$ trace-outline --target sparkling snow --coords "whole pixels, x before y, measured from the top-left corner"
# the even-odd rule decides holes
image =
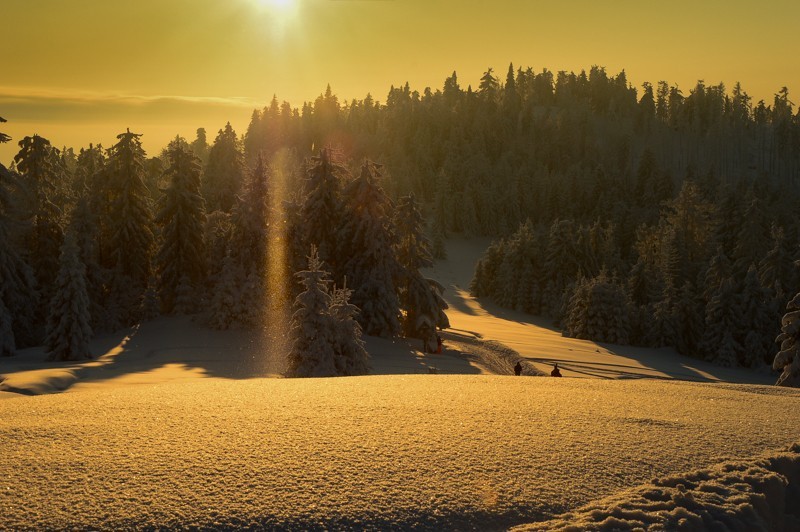
[[[277,526],[299,528],[352,527],[499,528],[548,518],[656,477],[708,466],[725,459],[748,457],[789,444],[798,437],[800,392],[782,389],[653,381],[562,379],[503,376],[416,375],[320,379],[200,379],[133,386],[76,387],[66,393],[0,400],[0,509],[4,526],[12,529]]]

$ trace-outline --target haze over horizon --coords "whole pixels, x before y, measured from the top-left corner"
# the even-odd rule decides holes
[[[0,86],[0,115],[10,121],[3,128],[14,140],[0,148],[0,161],[9,162],[21,137],[37,133],[49,138],[55,146],[81,147],[96,141],[110,147],[115,135],[127,127],[144,134],[143,143],[150,154],[156,154],[176,133],[193,139],[196,128],[206,127],[210,143],[227,120],[242,134],[254,108],[267,105],[273,94],[297,107],[317,97],[329,84],[342,102],[371,95],[382,102],[391,85],[409,83],[413,90],[440,89],[446,77],[456,70],[462,86],[474,86],[489,66],[502,78],[508,66],[581,71],[597,64],[613,74],[625,69],[631,84],[638,89],[644,81],[677,83],[686,95],[700,78],[709,86],[723,82],[729,90],[737,80],[754,100],[772,104],[773,95],[785,85],[792,91],[800,87],[800,68],[793,24],[800,15],[800,4],[786,0],[765,1],[757,13],[743,0],[697,4],[681,0],[668,7],[621,0],[610,6],[584,0],[572,0],[553,4],[536,1],[500,1],[490,10],[482,2],[343,0],[210,0],[140,1],[134,6],[88,0],[30,2],[5,0],[0,8],[0,17],[5,21]]]

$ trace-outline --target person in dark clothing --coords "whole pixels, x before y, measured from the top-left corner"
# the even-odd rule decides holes
[[[514,371],[516,376],[520,376],[522,372],[522,367],[520,361],[518,361],[514,367]]]
[[[557,362],[554,366],[554,368],[551,372],[551,376],[554,377],[562,377],[562,376],[558,367],[558,366]]]
[[[438,333],[436,336],[437,344],[437,348],[436,353],[441,354],[442,352],[442,346],[443,342],[441,337]]]
[[[420,328],[420,332],[423,343],[423,353],[428,353],[432,352],[430,345],[430,341],[431,331],[430,325],[425,321]]]

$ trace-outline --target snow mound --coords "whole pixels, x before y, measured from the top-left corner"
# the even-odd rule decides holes
[[[573,531],[676,530],[686,531],[725,530],[753,530],[790,531],[800,530],[800,443],[795,443],[785,451],[753,460],[729,461],[711,468],[655,480],[650,484],[622,492],[563,515],[554,520],[517,527],[516,531],[558,530]]]

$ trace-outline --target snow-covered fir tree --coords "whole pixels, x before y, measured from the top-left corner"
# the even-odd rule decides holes
[[[222,267],[214,288],[209,307],[209,325],[216,329],[222,330],[241,327],[245,325],[248,313],[246,309],[247,299],[244,290],[246,282],[246,275],[238,261],[229,254],[223,259]]]
[[[696,289],[691,281],[687,281],[681,288],[675,301],[674,314],[676,321],[676,348],[682,355],[695,356],[704,331],[704,310],[702,298],[698,294]]]
[[[159,290],[163,311],[169,313],[176,310],[176,302],[180,295],[180,312],[185,312],[194,307],[196,303],[196,293],[204,279],[205,269],[205,245],[204,238],[205,210],[204,201],[200,193],[200,167],[196,158],[182,139],[177,138],[169,144],[167,151],[170,163],[165,175],[170,176],[170,183],[159,202],[159,211],[155,221],[163,228],[160,249],[157,256],[159,279]]]
[[[774,358],[772,366],[774,370],[783,371],[775,385],[793,387],[800,387],[800,292],[786,306],[787,313],[783,317],[781,323],[781,333],[776,340],[780,346],[780,350]]]
[[[396,232],[396,253],[402,272],[400,279],[400,302],[403,313],[402,327],[407,336],[417,336],[417,324],[422,316],[426,316],[430,322],[441,328],[449,327],[449,321],[443,311],[448,308],[442,297],[443,286],[425,278],[420,269],[432,266],[431,245],[423,229],[424,221],[418,208],[414,195],[402,197],[395,210],[394,225]]]
[[[738,362],[742,366],[760,366],[772,359],[773,337],[768,336],[772,329],[770,325],[773,320],[770,310],[770,299],[768,293],[761,285],[755,265],[751,265],[744,280],[740,293],[741,311],[740,319],[737,329],[736,339],[742,347],[741,355]]]
[[[92,337],[90,306],[86,285],[85,267],[80,260],[76,235],[70,231],[65,237],[60,256],[60,267],[56,281],[54,295],[49,305],[50,311],[47,323],[47,335],[45,343],[48,360],[77,360],[91,358],[89,343]]]
[[[239,192],[244,178],[244,162],[241,144],[229,122],[224,129],[220,130],[209,152],[208,161],[203,175],[202,192],[207,204],[207,211],[212,212],[218,210],[229,212],[235,204],[236,196]]]
[[[702,342],[702,348],[707,359],[724,366],[736,366],[742,349],[741,345],[736,339],[737,328],[741,311],[740,297],[732,280],[728,278],[722,280],[706,306],[705,319],[705,330]]]
[[[362,330],[356,318],[359,312],[359,308],[349,302],[351,291],[345,287],[333,289],[330,304],[330,312],[335,330],[335,365],[338,375],[344,376],[363,375],[368,374],[370,369],[370,358],[362,338]]]
[[[378,166],[368,161],[363,164],[359,177],[347,184],[343,194],[343,220],[337,241],[341,255],[340,264],[343,275],[353,287],[352,302],[361,309],[359,320],[366,334],[387,337],[396,336],[400,331],[400,303],[398,299],[396,284],[404,272],[395,254],[394,245],[395,236],[391,226],[391,203],[378,182],[380,175]]]
[[[295,311],[292,318],[291,334],[294,340],[288,356],[288,364],[287,377],[325,377],[337,375],[336,358],[336,349],[338,332],[330,313],[331,299],[328,289],[330,281],[328,272],[323,270],[316,250],[313,246],[308,261],[308,269],[296,274],[304,288],[295,301]]]
[[[241,193],[237,196],[235,205],[231,217],[231,234],[229,244],[230,251],[239,262],[244,271],[249,275],[254,272],[263,277],[267,261],[268,230],[270,222],[270,175],[266,160],[259,154],[254,167],[250,173]]]
[[[145,156],[140,139],[141,135],[128,131],[117,136],[118,142],[111,148],[108,163],[111,219],[109,249],[112,272],[111,291],[122,311],[120,318],[121,323],[131,323],[137,320],[143,296],[148,286],[151,273],[154,246],[153,219],[150,193],[145,184],[144,160]]]
[[[40,289],[44,298],[49,299],[52,295],[52,286],[58,270],[58,256],[63,237],[63,209],[59,206],[57,197],[64,180],[64,173],[59,160],[59,151],[51,146],[50,141],[37,135],[21,139],[19,144],[21,149],[14,159],[22,180],[33,201],[30,214],[33,221],[28,250]]]
[[[5,355],[13,353],[13,347],[27,347],[41,342],[41,337],[37,332],[37,312],[39,305],[39,294],[36,288],[36,281],[33,269],[27,263],[15,245],[13,237],[13,228],[24,225],[17,219],[22,215],[16,209],[10,189],[17,176],[0,164],[0,299],[7,314],[5,318],[11,320],[10,330],[13,335],[5,336],[2,341]]]
[[[313,245],[317,247],[320,258],[336,273],[339,268],[338,260],[339,242],[338,230],[340,223],[340,180],[348,175],[346,169],[333,159],[333,153],[328,149],[323,149],[318,157],[312,158],[305,185],[305,194],[300,211],[300,217],[303,223],[305,246]]]
[[[608,279],[606,273],[602,272],[599,276],[590,280],[581,280],[576,284],[573,294],[570,299],[568,313],[563,324],[567,335],[578,338],[626,345],[629,341],[630,325],[629,321],[627,297],[625,291],[616,281]]]

